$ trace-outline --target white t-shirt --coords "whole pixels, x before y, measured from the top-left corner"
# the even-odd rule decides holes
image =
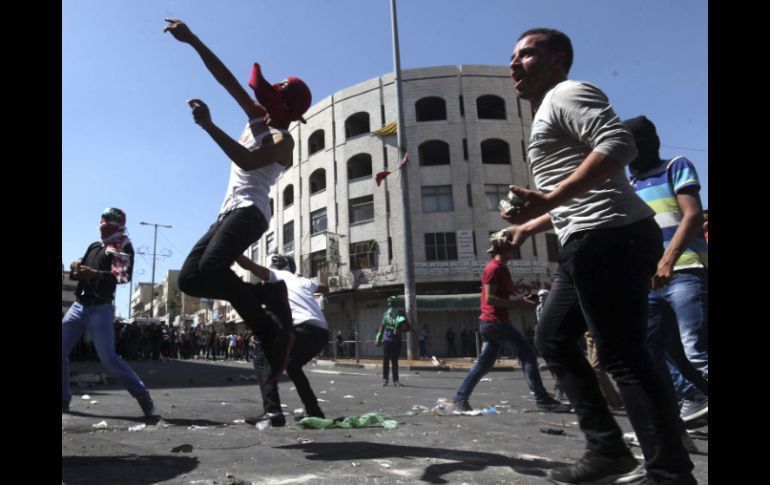
[[[293,322],[295,326],[303,323],[313,325],[328,330],[328,325],[319,305],[313,295],[319,285],[312,280],[295,274],[288,271],[269,269],[270,274],[269,278],[269,282],[283,281],[287,284],[289,303],[292,312]]]
[[[252,205],[261,211],[266,221],[270,221],[272,217],[269,200],[269,191],[279,175],[286,167],[280,163],[276,162],[269,165],[252,170],[243,170],[234,163],[231,163],[231,168],[227,191],[220,210],[220,215],[235,209]],[[256,140],[253,135],[251,125],[263,122],[259,120],[247,125],[239,139],[239,143],[252,151],[258,148],[263,138],[281,132],[287,137],[288,131],[270,128],[258,134]]]

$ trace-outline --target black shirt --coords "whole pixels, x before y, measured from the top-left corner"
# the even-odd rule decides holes
[[[93,305],[113,302],[116,285],[116,277],[110,273],[109,275],[105,275],[88,281],[84,280],[79,281],[75,293],[77,301],[84,305]],[[81,261],[81,264],[100,271],[110,271],[112,266],[112,261],[114,256],[105,252],[107,248],[99,241],[91,243]],[[132,274],[134,259],[134,251],[130,241],[122,250],[129,255],[129,261],[127,265],[128,279],[130,282]]]

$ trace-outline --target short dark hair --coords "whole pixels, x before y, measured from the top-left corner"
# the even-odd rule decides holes
[[[545,39],[543,43],[545,48],[552,53],[561,53],[565,54],[564,67],[567,74],[571,67],[573,60],[573,50],[571,42],[568,36],[562,32],[554,29],[546,28],[534,28],[525,32],[519,37],[519,41],[525,37],[532,35],[544,35]]]
[[[293,257],[288,255],[274,254],[271,258],[271,268],[288,271],[292,273],[296,273],[296,265]]]

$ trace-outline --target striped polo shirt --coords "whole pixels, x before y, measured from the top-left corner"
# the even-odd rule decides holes
[[[696,169],[688,159],[680,156],[673,159],[665,166],[661,165],[644,173],[638,174],[631,179],[631,183],[640,198],[644,200],[655,212],[655,220],[662,229],[664,242],[664,249],[668,247],[681,221],[683,216],[676,198],[678,192],[687,187],[695,187],[700,190],[700,185]],[[694,241],[683,253],[674,265],[674,270],[703,267],[708,268],[708,247],[702,229]]]

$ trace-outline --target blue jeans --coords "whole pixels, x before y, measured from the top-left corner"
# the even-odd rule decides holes
[[[681,483],[691,479],[692,464],[681,440],[682,424],[677,411],[674,392],[662,361],[652,359],[646,344],[649,281],[663,252],[662,233],[653,219],[649,218],[623,227],[593,229],[573,234],[563,247],[551,291],[544,305],[536,332],[536,346],[561,384],[576,412],[581,430],[586,434],[587,449],[611,457],[627,456],[629,451],[601,393],[596,375],[579,346],[587,328],[595,342],[600,365],[616,380],[629,419],[640,442],[648,474],[660,484]]]
[[[707,383],[708,379],[708,269],[687,269],[674,272],[670,284],[661,289],[649,291],[649,303],[648,338],[652,338],[651,347],[655,355],[661,355],[669,345],[669,340],[677,335],[677,327],[685,355],[690,364]],[[691,397],[698,389],[686,378],[668,354],[666,360],[670,372],[677,397],[681,400]]]
[[[501,346],[509,345],[515,348],[524,373],[525,378],[530,389],[535,395],[537,402],[549,401],[550,397],[543,385],[539,371],[535,352],[529,343],[512,325],[509,321],[490,321],[480,320],[480,332],[484,340],[481,353],[475,365],[469,372],[458,390],[454,400],[455,402],[467,400],[480,380],[493,366],[499,354]]]
[[[426,345],[426,340],[422,339],[420,340],[419,341],[419,346],[420,358],[426,358],[428,357]]]
[[[113,315],[113,308],[111,304],[91,305],[85,306],[76,301],[62,319],[62,401],[69,403],[71,399],[71,393],[69,379],[69,354],[87,329],[90,334],[99,359],[109,373],[116,377],[132,396],[136,398],[148,393],[144,384],[137,375],[116,352],[114,338]]]

